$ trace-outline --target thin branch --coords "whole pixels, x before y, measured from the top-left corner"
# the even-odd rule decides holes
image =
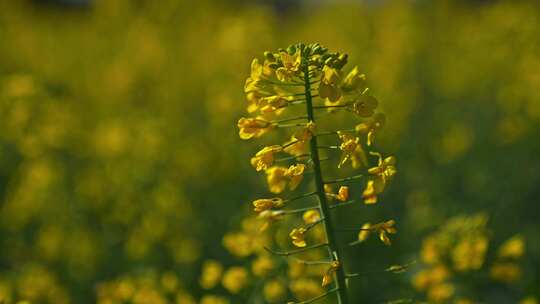
[[[319,244],[295,250],[287,251],[277,251],[265,246],[265,250],[266,250],[272,254],[280,256],[288,256],[301,253],[309,250],[323,247],[328,246],[328,243],[323,243]]]
[[[287,214],[293,214],[302,213],[309,210],[319,209],[319,207],[317,206],[312,206],[308,207],[302,208],[290,210],[284,210],[284,213]]]
[[[356,200],[351,200],[341,203],[337,203],[328,207],[331,209],[333,209],[343,207],[349,205],[358,203],[358,201]]]
[[[317,194],[317,192],[315,191],[308,193],[297,196],[286,200],[283,202],[287,203],[303,198],[311,196]]]
[[[345,178],[338,179],[326,181],[323,183],[328,184],[332,184],[337,183],[346,182],[363,178],[365,176],[363,175],[358,175],[354,176]]]

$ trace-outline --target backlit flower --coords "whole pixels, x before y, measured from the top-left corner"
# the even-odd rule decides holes
[[[273,164],[274,160],[274,153],[278,153],[278,152],[282,151],[282,146],[278,145],[274,145],[272,146],[264,147],[263,149],[258,152],[257,152],[255,156],[251,158],[251,162],[252,166],[257,170],[255,171],[260,171],[265,170]]]
[[[306,247],[307,245],[306,241],[305,240],[305,233],[308,231],[304,228],[295,228],[290,232],[289,236],[291,237],[293,245],[295,245],[297,247]]]
[[[265,199],[258,199],[254,201],[253,200],[254,211],[257,212],[263,212],[263,211],[272,209],[276,208],[280,208],[284,206],[284,202],[283,199],[279,198],[275,197],[277,198]]]
[[[237,125],[239,129],[239,134],[240,138],[245,140],[253,138],[257,138],[263,135],[272,129],[273,127],[272,123],[268,121],[261,117],[255,118],[242,118],[239,120]]]
[[[340,265],[339,261],[333,261],[330,265],[330,266],[326,271],[323,276],[322,281],[322,287],[328,286],[328,285],[332,283],[334,274],[338,269],[340,266]]]
[[[334,68],[324,65],[322,72],[322,77],[319,86],[319,94],[320,98],[324,99],[328,99],[330,101],[334,102],[338,100],[341,96],[341,90],[339,86],[339,81],[340,77],[338,71]]]

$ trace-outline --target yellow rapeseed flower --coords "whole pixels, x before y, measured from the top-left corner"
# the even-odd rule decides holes
[[[265,170],[273,164],[274,160],[274,154],[282,151],[282,146],[278,145],[274,145],[266,147],[265,147],[261,150],[257,152],[255,156],[251,158],[251,162],[252,166],[257,170],[255,171],[260,171]]]
[[[384,222],[371,226],[371,228],[374,232],[378,233],[381,240],[385,245],[389,246],[392,244],[389,237],[388,238],[388,234],[394,234],[398,232],[394,226],[396,222],[397,221],[391,220],[388,221]]]
[[[358,90],[363,91],[365,88],[366,81],[366,77],[364,74],[360,74],[357,66],[355,66],[344,79],[341,85],[342,90],[347,92],[349,91]]]
[[[305,240],[305,234],[307,231],[307,229],[303,228],[295,228],[290,232],[289,236],[291,237],[293,245],[295,245],[297,247],[306,247],[307,245],[306,241]]]
[[[296,189],[303,179],[303,175],[305,170],[305,165],[303,164],[294,164],[296,165],[291,165],[287,171],[285,172],[285,176],[289,178],[289,189],[292,190]]]
[[[333,261],[330,265],[330,266],[323,275],[321,287],[325,287],[332,283],[334,274],[340,266],[340,265],[339,261]]]
[[[286,52],[280,52],[280,56],[283,66],[278,68],[276,71],[276,76],[279,80],[283,82],[291,80],[294,76],[299,75],[300,71],[301,58],[301,54],[300,50],[296,50],[295,54],[291,55]]]
[[[378,105],[378,101],[372,96],[364,94],[361,94],[361,95],[357,97],[355,101],[353,103],[351,109],[352,112],[361,117],[370,117],[374,114],[374,110],[376,109]]]
[[[264,277],[268,275],[275,267],[275,265],[273,259],[267,255],[261,255],[255,259],[252,264],[251,269],[254,275],[260,277]]]
[[[253,200],[254,211],[259,213],[264,211],[269,210],[276,208],[280,208],[284,206],[284,202],[282,198],[274,197],[276,198],[264,199],[258,199],[254,201]]]
[[[199,282],[202,288],[206,289],[210,289],[216,286],[220,279],[223,271],[223,267],[220,262],[213,260],[208,260],[203,263],[201,275]]]
[[[273,166],[275,167],[268,168],[266,171],[267,177],[267,181],[269,188],[269,190],[273,193],[280,193],[284,191],[287,185],[288,179],[285,175],[288,169],[285,167],[277,166]]]
[[[240,138],[245,140],[253,138],[257,138],[263,135],[272,129],[273,127],[272,123],[266,120],[262,117],[258,117],[256,118],[240,118],[237,125],[239,129],[239,134]]]
[[[361,242],[367,240],[370,235],[372,231],[371,227],[371,223],[368,222],[368,223],[363,224],[358,234],[358,240]]]
[[[266,170],[267,177],[267,181],[269,188],[272,193],[280,193],[284,191],[288,183],[290,191],[296,189],[303,179],[303,175],[305,170],[305,164],[295,164],[287,168],[279,166],[275,166],[270,168]]]
[[[358,168],[368,163],[367,161],[365,153],[360,143],[360,139],[344,132],[338,131],[338,136],[341,141],[341,143],[339,147],[342,152],[341,158],[337,168],[341,168],[348,160],[351,160],[353,168]]]
[[[461,240],[454,248],[452,252],[452,258],[455,269],[459,271],[477,270],[480,269],[483,264],[486,251],[487,251],[488,242],[487,238],[482,236],[476,237],[471,237]]]
[[[222,281],[223,287],[233,294],[236,294],[242,290],[246,285],[248,281],[248,274],[246,270],[242,267],[235,266],[228,269],[223,276]]]
[[[284,151],[292,155],[298,156],[306,153],[308,143],[313,136],[315,128],[315,124],[312,122],[307,122],[306,126],[295,132],[292,136],[290,141],[283,146],[285,146]]]
[[[371,179],[367,181],[366,187],[362,194],[362,198],[364,199],[364,203],[367,204],[373,204],[377,203],[377,195],[383,192],[385,186],[383,180],[379,178],[374,178],[376,179]]]
[[[320,214],[318,210],[312,209],[313,210],[309,210],[303,213],[303,219],[306,224],[311,224],[316,222],[320,220]]]
[[[367,137],[367,145],[370,146],[373,144],[375,133],[377,131],[383,127],[385,123],[386,119],[385,115],[381,113],[375,113],[372,118],[368,121],[358,124],[355,128],[356,131],[361,134],[365,134]]]
[[[339,82],[340,78],[339,73],[336,69],[325,65],[322,70],[322,77],[320,82],[318,92],[319,90],[319,97],[323,99],[327,99],[332,102],[338,101],[341,96],[341,90],[339,86]]]
[[[280,114],[284,109],[284,108],[288,106],[289,102],[293,100],[292,96],[273,95],[271,96],[264,97],[260,99],[260,110],[263,115],[271,113]]]
[[[524,237],[518,234],[509,239],[502,244],[498,250],[497,256],[500,258],[519,258],[523,256],[525,249],[525,244]]]
[[[287,293],[287,291],[286,287],[282,281],[278,280],[273,280],[266,282],[263,288],[263,294],[266,301],[270,303],[275,303],[282,302],[285,297]]]

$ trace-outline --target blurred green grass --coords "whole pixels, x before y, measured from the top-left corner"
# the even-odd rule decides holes
[[[24,1],[0,1],[0,169],[0,295],[10,293],[12,299],[35,298],[37,303],[95,303],[100,284],[129,274],[174,272],[181,282],[178,288],[199,297],[203,292],[197,284],[201,261],[214,257],[229,265],[235,261],[221,246],[222,233],[235,227],[248,208],[248,201],[265,190],[263,181],[250,169],[248,159],[256,148],[238,139],[235,121],[244,114],[245,103],[242,88],[252,58],[265,51],[300,41],[315,42],[349,54],[351,61],[362,69],[388,117],[388,124],[379,144],[399,157],[399,173],[377,214],[389,215],[400,222],[400,236],[391,249],[375,247],[353,249],[349,256],[361,267],[407,260],[417,255],[423,238],[451,216],[486,211],[494,241],[499,242],[520,231],[527,239],[526,277],[521,283],[507,292],[538,293],[540,260],[539,228],[540,162],[536,159],[540,151],[540,11],[537,3],[503,1],[484,4],[448,1],[408,3],[391,1],[376,6],[350,3],[299,6],[287,11],[274,11],[270,5],[215,1],[99,1],[85,9],[66,9]],[[414,295],[406,277],[391,280],[375,277],[354,284],[355,298],[371,303],[388,298]],[[359,212],[340,215],[344,218],[367,217]],[[492,291],[496,284],[481,287]]]

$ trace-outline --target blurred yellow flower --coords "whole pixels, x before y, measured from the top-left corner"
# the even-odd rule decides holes
[[[267,302],[272,303],[282,302],[287,294],[287,290],[285,285],[279,280],[273,280],[266,282],[263,288],[263,293],[264,297]]]
[[[302,181],[305,168],[305,164],[296,164],[292,165],[288,168],[277,166],[272,167],[266,170],[267,177],[267,181],[270,191],[274,193],[279,193],[283,192],[289,183],[289,190],[294,190],[300,183]]]
[[[519,258],[523,256],[525,249],[525,244],[524,237],[518,234],[509,239],[502,244],[499,249],[497,255],[500,258]]]
[[[459,271],[477,270],[480,269],[483,264],[486,251],[487,251],[488,242],[487,238],[482,236],[474,237],[461,240],[454,248],[452,252],[452,258],[455,269]]]
[[[201,274],[199,281],[202,288],[207,289],[211,289],[216,286],[221,278],[223,270],[221,263],[215,260],[208,260],[203,263]]]
[[[437,284],[431,287],[428,291],[427,296],[429,300],[434,302],[436,303],[443,302],[449,299],[454,293],[455,289],[453,285],[448,283],[440,283],[442,284]]]
[[[269,256],[264,254],[259,256],[252,262],[252,268],[251,266],[252,273],[256,276],[260,277],[264,277],[268,275],[275,267],[275,265],[273,259]]]
[[[222,279],[222,283],[223,287],[233,294],[236,294],[242,290],[246,285],[248,281],[248,274],[246,270],[242,267],[235,266],[228,269],[224,274]]]

